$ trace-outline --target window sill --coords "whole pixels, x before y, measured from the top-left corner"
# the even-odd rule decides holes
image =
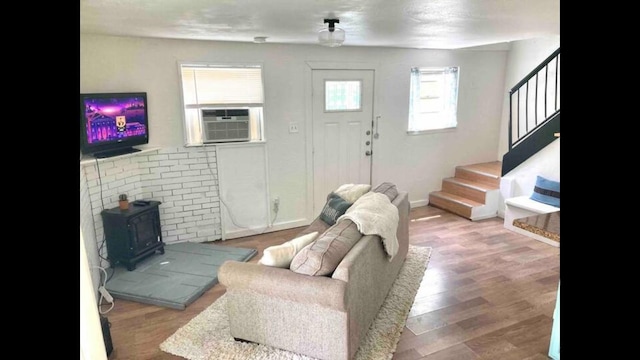
[[[408,136],[409,135],[423,135],[437,133],[453,132],[458,128],[456,127],[450,127],[446,128],[434,129],[415,131],[407,131]]]
[[[254,145],[267,144],[266,140],[252,140],[250,141],[246,141],[224,142],[215,143],[193,144],[185,144],[184,147],[188,148],[193,147],[197,147],[220,146],[250,146]]]

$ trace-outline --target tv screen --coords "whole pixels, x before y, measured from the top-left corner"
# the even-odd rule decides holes
[[[97,93],[80,95],[81,116],[80,121],[80,147],[83,154],[92,154],[98,157],[106,157],[138,151],[131,146],[147,144],[149,138],[148,119],[147,96],[146,92],[130,92],[128,93]]]

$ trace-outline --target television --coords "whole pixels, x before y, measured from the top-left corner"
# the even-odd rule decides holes
[[[115,156],[140,151],[132,146],[147,144],[149,139],[147,96],[146,92],[125,92],[121,93],[90,93],[80,94],[80,149],[83,154],[88,154],[100,158]]]

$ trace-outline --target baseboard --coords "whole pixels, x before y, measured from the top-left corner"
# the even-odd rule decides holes
[[[419,207],[426,206],[429,204],[429,200],[427,199],[424,199],[420,200],[410,201],[410,208],[414,208]]]
[[[312,222],[305,218],[275,223],[272,227],[265,228],[263,227],[258,227],[250,229],[246,229],[231,231],[227,232],[225,236],[226,240],[242,237],[249,236],[283,230],[304,226],[308,225]]]

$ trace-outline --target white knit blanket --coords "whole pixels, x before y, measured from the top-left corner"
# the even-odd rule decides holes
[[[398,251],[398,242],[396,234],[399,220],[399,215],[397,207],[391,203],[388,197],[384,194],[373,192],[368,192],[356,200],[343,215],[338,218],[337,223],[344,219],[350,219],[357,225],[358,231],[364,235],[376,235],[380,236],[390,261],[391,261]]]

